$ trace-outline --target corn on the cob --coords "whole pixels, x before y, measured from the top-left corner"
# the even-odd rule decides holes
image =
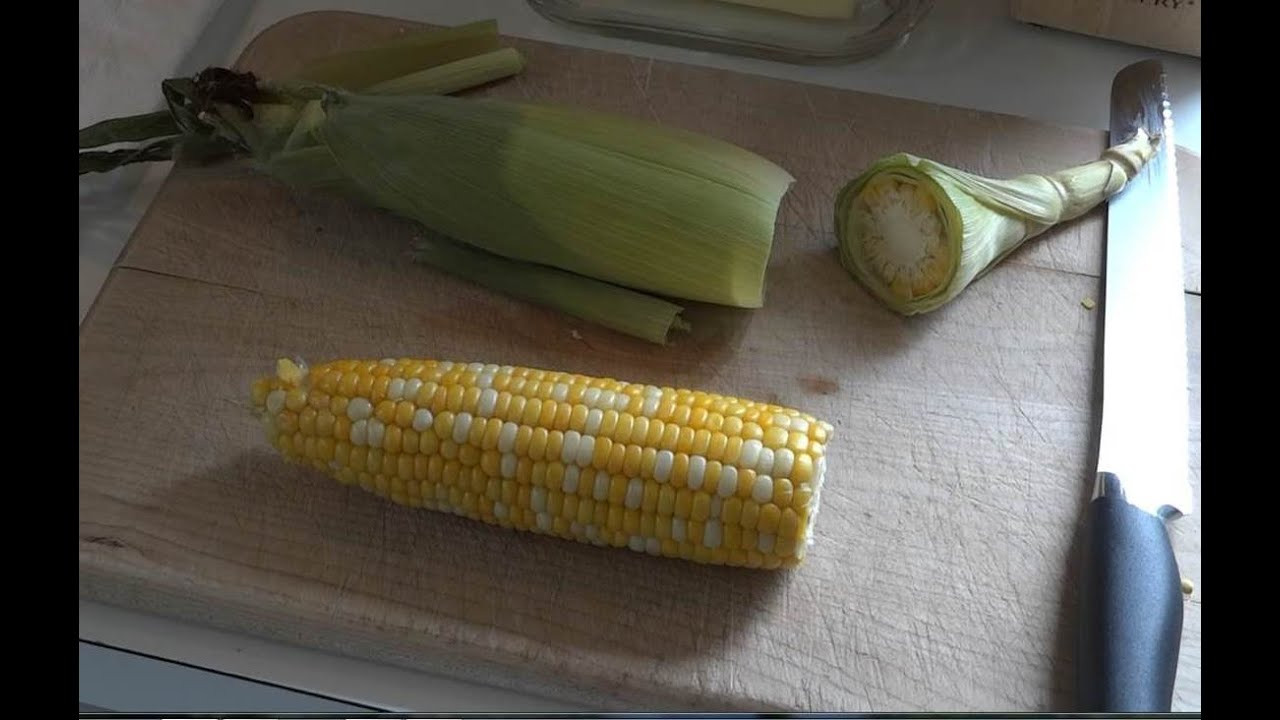
[[[266,427],[268,439],[284,456],[402,505],[452,513],[503,527],[703,563],[772,569],[799,565],[812,541],[825,470],[825,450],[833,426],[794,409],[713,394],[519,367],[416,359],[346,360],[311,366],[282,358],[274,376],[259,378],[252,386],[252,400]]]

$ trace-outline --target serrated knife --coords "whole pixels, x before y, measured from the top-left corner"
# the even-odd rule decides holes
[[[1111,87],[1111,145],[1132,139],[1140,128],[1160,140],[1157,153],[1130,183],[1108,201],[1103,296],[1101,429],[1093,496],[1086,510],[1083,547],[1077,675],[1078,710],[1086,712],[1169,712],[1181,641],[1183,610],[1180,577],[1166,523],[1191,511],[1192,496],[1188,476],[1188,408],[1185,304],[1172,109],[1161,62],[1143,61],[1120,70]]]

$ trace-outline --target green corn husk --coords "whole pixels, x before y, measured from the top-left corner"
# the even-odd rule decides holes
[[[492,19],[449,28],[421,30],[378,45],[332,54],[308,64],[292,75],[295,80],[354,91],[363,91],[379,83],[403,77],[431,68],[483,55],[501,49],[497,23]]]
[[[274,162],[280,151],[297,151],[315,145],[313,131],[326,118],[320,104],[321,91],[317,88],[301,88],[292,102],[264,102],[255,106],[256,114],[261,116],[249,121],[232,113],[220,118],[230,125],[256,158],[263,162]],[[369,95],[445,95],[472,88],[521,73],[525,66],[523,57],[511,47],[502,49],[428,68],[371,85],[363,93]],[[310,184],[310,178],[296,178],[280,175],[284,178]]]
[[[548,266],[508,259],[437,235],[419,240],[413,247],[413,257],[416,261],[502,294],[535,303],[610,329],[657,344],[665,344],[673,331],[686,331],[691,328],[682,318],[683,307],[660,298]],[[370,204],[377,203],[341,171],[326,148],[313,146],[301,150],[277,153],[263,169],[269,174],[287,179],[295,188],[312,191],[329,191]]]
[[[687,330],[682,307],[663,298],[692,300],[742,307],[760,307],[778,207],[793,178],[771,162],[721,141],[632,119],[530,104],[424,96],[386,97],[330,92],[301,115],[313,147],[270,154],[260,161],[265,172],[300,188],[334,189],[417,221],[438,234],[466,245],[428,243],[417,247],[417,260],[488,287],[651,342],[664,343],[673,330]]]
[[[763,304],[763,282],[780,201],[794,179],[773,163],[722,141],[633,119],[525,103],[418,96],[386,98],[331,92],[324,101],[325,119],[311,131],[317,142],[329,151],[342,173],[380,206],[416,221],[450,238],[507,258],[552,267],[631,289],[679,299],[750,308]]]
[[[759,308],[778,207],[793,178],[772,163],[721,141],[626,118],[535,105],[444,97],[379,97],[331,92],[302,113],[305,131],[314,147],[266,155],[260,164],[267,173],[300,188],[336,190],[417,221],[438,234],[474,248],[472,255],[453,245],[432,244],[418,248],[417,259],[479,284],[651,342],[664,343],[672,330],[688,329],[680,316],[683,308],[663,298]]]
[[[524,68],[524,59],[514,48],[503,48],[475,56],[457,60],[379,82],[362,91],[367,94],[384,95],[446,95],[521,73]]]
[[[363,87],[361,92],[309,81],[269,82],[224,70],[191,80],[166,81],[165,89],[182,147],[199,138],[201,147],[250,159],[261,171],[300,189],[333,191],[419,222],[432,234],[449,240],[417,247],[417,259],[486,286],[654,342],[663,342],[672,330],[687,328],[674,301],[687,300],[750,308],[762,306],[764,278],[781,201],[795,179],[775,164],[728,142],[636,119],[568,108],[445,95],[523,71],[523,60],[517,51],[487,46],[479,23],[467,33],[417,36],[380,48],[345,53],[345,60],[394,57],[397,70],[406,70],[408,55],[431,56],[433,64],[390,78],[376,69],[359,72],[341,63],[321,62],[304,74]],[[81,172],[104,169],[117,159],[81,153]],[[446,58],[439,49],[466,43],[473,55]],[[238,98],[207,91],[214,80],[220,89],[240,87]],[[165,152],[175,138],[164,138],[154,152]]]
[[[436,235],[415,242],[412,256],[418,262],[508,296],[538,304],[613,330],[657,344],[665,344],[673,331],[691,329],[681,316],[683,307],[660,298],[548,266],[510,259]],[[268,174],[282,178],[298,189],[333,192],[372,205],[378,204],[337,167],[327,147],[313,146],[301,150],[277,153],[262,169]]]
[[[111,120],[98,122],[79,131],[79,149],[94,148],[119,143],[143,141],[159,137],[179,135],[179,130],[169,111],[159,111],[133,117],[132,122],[125,124]]]
[[[415,243],[415,258],[438,269],[503,294],[533,302],[601,326],[657,344],[664,344],[672,330],[686,330],[690,327],[680,318],[683,308],[662,299],[547,266],[515,261],[441,238],[428,238]]]
[[[990,179],[905,153],[884,157],[843,187],[836,200],[835,220],[842,264],[849,273],[890,309],[907,316],[934,310],[948,303],[1028,240],[1059,224],[1080,217],[1122,190],[1154,155],[1160,140],[1140,130],[1134,138],[1107,149],[1097,161],[1049,174],[1029,174],[1006,180]]]

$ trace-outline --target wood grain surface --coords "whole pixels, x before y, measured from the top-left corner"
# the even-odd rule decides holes
[[[664,710],[1027,711],[1070,708],[1077,526],[1088,492],[1094,446],[1096,312],[1080,301],[1098,297],[1103,216],[1098,212],[1042,236],[937,313],[905,320],[882,308],[839,267],[830,217],[837,188],[879,155],[904,150],[996,176],[1047,170],[1094,159],[1105,145],[1102,132],[512,38],[529,62],[525,75],[481,91],[491,96],[570,104],[644,117],[721,136],[779,162],[799,179],[783,206],[764,308],[755,312],[692,306],[693,331],[662,349],[473,287],[409,261],[413,224],[333,198],[300,194],[237,167],[175,169],[115,268],[80,333],[80,592],[88,598],[334,652],[577,700],[599,708]],[[280,461],[265,443],[248,401],[248,385],[283,355],[313,359],[410,355],[537,366],[730,393],[797,406],[836,425],[816,542],[803,567],[791,573],[716,568],[515,533],[438,514],[395,506]],[[1198,513],[1177,523],[1172,534],[1183,573],[1198,584],[1187,610],[1174,709],[1200,710],[1200,384],[1199,159],[1180,152],[1186,255],[1191,468]],[[392,19],[324,11],[291,18],[259,35],[238,64],[266,76],[284,74],[308,58],[392,36],[412,26]]]

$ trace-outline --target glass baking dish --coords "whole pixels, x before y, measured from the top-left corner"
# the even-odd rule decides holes
[[[805,64],[852,62],[874,55],[903,42],[930,10],[934,0],[527,0],[535,10],[547,18],[607,35]]]

